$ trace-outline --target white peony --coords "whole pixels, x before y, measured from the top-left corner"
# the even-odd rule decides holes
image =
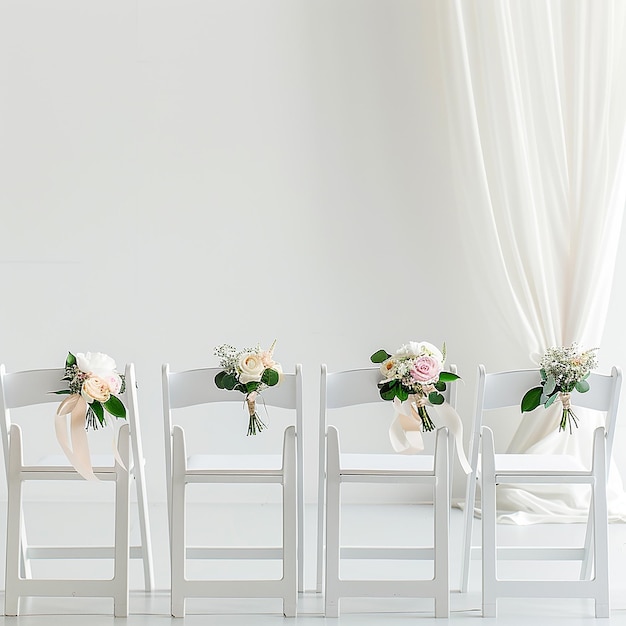
[[[396,356],[403,357],[417,357],[420,353],[420,348],[422,344],[411,340],[408,344],[404,344],[395,352]]]
[[[98,352],[94,353],[89,352],[85,354],[81,353],[76,353],[77,366],[82,372],[89,373],[105,382],[111,394],[117,394],[120,390],[122,386],[122,379],[116,370],[116,362],[109,356],[103,353]]]

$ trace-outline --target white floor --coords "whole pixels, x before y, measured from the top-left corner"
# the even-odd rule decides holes
[[[420,624],[483,623],[480,610],[480,562],[473,563],[469,594],[452,594],[452,614],[449,620],[435,620],[431,601],[399,599],[347,599],[342,601],[340,619],[324,619],[322,597],[310,590],[299,598],[298,615],[295,619],[283,618],[279,600],[187,600],[187,618],[180,620],[171,618],[169,612],[169,572],[165,506],[151,507],[157,591],[147,595],[142,589],[142,577],[139,562],[132,562],[130,616],[124,621],[111,617],[112,603],[109,599],[47,598],[21,600],[21,617],[0,619],[0,623],[24,626],[97,626],[122,622],[130,626],[172,624],[242,626],[272,626],[278,624],[332,624],[349,626],[403,624],[417,620]],[[485,621],[509,626],[526,625],[536,619],[541,626],[608,624],[626,625],[626,524],[612,524],[610,528],[612,617],[608,620],[595,620],[591,600],[512,600],[499,602],[499,618]],[[202,534],[211,542],[241,542],[242,532],[253,542],[267,543],[276,538],[280,528],[276,523],[278,511],[275,505],[196,505],[192,509],[189,531],[190,541],[200,543]],[[380,506],[349,505],[345,510],[342,530],[353,544],[380,541],[396,545],[405,539],[419,545],[421,534],[428,535],[430,507],[406,505]],[[68,537],[91,537],[94,543],[105,543],[109,540],[110,521],[103,504],[26,504],[31,542],[46,543],[52,536],[68,544]],[[564,542],[581,539],[581,526],[553,524],[522,528],[502,525],[500,529],[503,541],[514,542],[528,532],[533,536],[533,542]],[[315,510],[307,507],[306,588],[314,588]],[[57,561],[40,565],[34,574],[47,577],[79,576],[87,565],[83,562],[60,566]],[[455,508],[452,512],[452,588],[458,589],[459,564],[457,558],[461,536],[461,512]],[[380,575],[384,563],[372,564],[370,571],[367,563],[359,562],[359,576]],[[386,564],[393,577],[409,575],[410,564]],[[536,564],[522,564],[529,578],[537,574]],[[107,565],[99,564],[96,570],[105,579],[108,574]],[[239,564],[249,573],[251,567],[262,567],[258,564]],[[559,573],[553,568],[540,576]],[[228,575],[238,576],[235,565]],[[347,567],[345,575],[354,575]],[[268,569],[269,576],[276,571]]]

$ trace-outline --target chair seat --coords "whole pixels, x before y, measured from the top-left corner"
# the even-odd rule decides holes
[[[547,455],[525,454],[495,454],[495,466],[497,475],[516,474],[540,475],[551,474],[558,475],[576,473],[589,473],[589,469],[584,466],[581,462],[571,455]]]
[[[206,455],[192,455],[187,458],[187,468],[189,472],[204,473],[226,473],[239,474],[262,473],[280,473],[282,470],[282,456],[273,454],[249,455]]]
[[[340,470],[342,474],[346,473],[353,474],[371,474],[375,472],[392,475],[400,474],[425,473],[433,473],[434,461],[434,457],[430,455],[373,454],[362,454],[342,453],[340,456]]]

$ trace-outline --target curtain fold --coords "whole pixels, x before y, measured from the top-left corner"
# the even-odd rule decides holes
[[[489,277],[487,289],[495,311],[500,314],[536,363],[547,347],[577,342],[586,348],[599,347],[608,309],[626,194],[626,3],[621,0],[442,0],[439,6],[442,49],[444,53],[447,110],[453,140],[457,183],[467,201],[458,208],[479,274]],[[510,452],[571,453],[587,463],[593,426],[603,417],[586,414],[572,435],[557,431],[558,420],[548,412],[525,416],[510,445]],[[501,489],[498,504],[508,520],[523,523],[561,519],[584,519],[588,502],[587,492],[540,490]],[[626,519],[626,501],[618,473],[611,471],[611,517]]]

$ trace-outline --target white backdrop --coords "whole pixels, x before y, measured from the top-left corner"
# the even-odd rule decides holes
[[[448,344],[449,361],[457,363],[465,383],[459,392],[460,412],[468,425],[477,363],[484,362],[488,370],[528,365],[528,357],[495,316],[476,282],[472,256],[464,253],[462,230],[455,224],[455,201],[445,127],[435,5],[431,0],[93,0],[0,0],[0,265],[3,281],[0,321],[0,359],[10,370],[62,366],[67,351],[99,350],[137,366],[150,498],[165,500],[159,366],[166,361],[175,369],[217,364],[212,347],[225,341],[239,346],[278,340],[276,355],[286,370],[301,361],[305,374],[307,500],[315,499],[318,365],[326,361],[330,370],[368,365],[369,354],[380,348],[394,349],[409,339]],[[626,244],[622,236],[614,293],[600,353],[601,370],[623,363],[626,341],[621,325],[625,315]],[[618,429],[617,457],[624,459],[624,427]],[[232,427],[245,434],[245,417]],[[260,436],[253,445],[269,446]]]

